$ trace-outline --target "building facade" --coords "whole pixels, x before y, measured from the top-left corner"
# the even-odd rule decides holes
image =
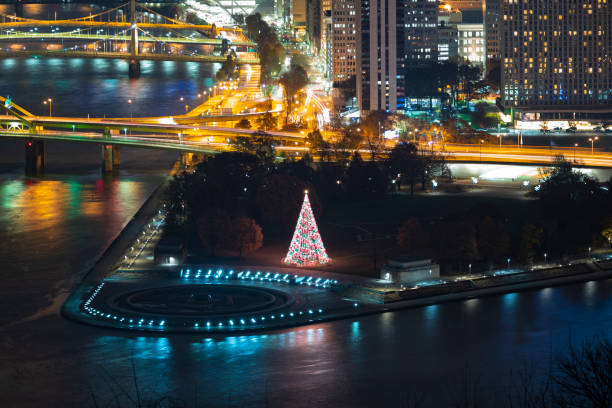
[[[486,49],[486,59],[500,59],[501,34],[500,27],[501,0],[486,0],[485,17],[485,27]]]
[[[536,118],[550,119],[554,118],[567,119],[610,117],[612,98],[612,39],[610,31],[612,27],[612,4],[608,1],[596,0],[502,0],[502,104],[507,108],[512,108],[531,113]]]
[[[458,37],[458,55],[463,58],[468,60],[472,63],[484,67],[486,58],[485,51],[485,33],[483,24],[466,24],[462,23],[457,25]]]
[[[343,81],[356,75],[356,56],[357,34],[357,21],[356,0],[334,0],[332,3],[331,19],[332,19],[331,37],[332,75],[332,82]]]
[[[405,107],[405,71],[408,66],[414,66],[437,60],[438,43],[437,36],[438,0],[357,0],[362,3],[358,10],[357,65],[357,94],[358,104],[363,114],[375,110],[394,112]]]

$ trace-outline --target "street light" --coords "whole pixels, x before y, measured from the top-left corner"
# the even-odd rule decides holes
[[[132,99],[128,99],[127,101],[130,106],[130,114],[131,120],[133,120],[133,116],[132,103]]]
[[[595,138],[591,138],[587,139],[591,142],[592,147],[591,152],[592,156],[594,153],[594,141],[598,140],[598,137],[593,137]]]
[[[576,142],[574,145],[574,162],[576,162],[576,148],[578,145]]]
[[[544,253],[544,259],[546,265],[547,257],[547,253]]]
[[[509,267],[511,259],[509,258],[507,258],[507,264],[509,270]]]
[[[480,148],[480,161],[482,161],[482,145],[484,142],[483,138],[482,140],[481,138],[479,146]]]
[[[43,101],[43,104],[49,104],[49,117],[53,116],[52,115],[52,100],[51,98],[47,98],[49,99]]]

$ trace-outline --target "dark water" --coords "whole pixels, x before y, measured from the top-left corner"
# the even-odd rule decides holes
[[[504,399],[512,373],[545,367],[552,355],[566,349],[569,339],[577,342],[596,333],[612,334],[612,281],[595,282],[440,305],[249,336],[205,338],[201,336],[157,336],[106,330],[80,325],[63,319],[58,312],[62,299],[164,177],[174,159],[174,154],[144,150],[122,150],[122,171],[119,178],[101,178],[99,171],[99,150],[95,146],[48,143],[49,168],[45,177],[29,179],[23,176],[23,142],[0,143],[0,386],[0,407],[106,406],[115,394],[125,407],[136,397],[134,379],[144,397],[172,396],[182,398],[190,406],[249,407],[305,406],[350,407],[410,406],[404,402],[425,397],[424,406],[449,406],[464,399],[466,384],[491,405]],[[183,64],[152,63],[139,81],[129,81],[125,75],[111,70],[123,62],[84,60],[0,60],[0,95],[12,94],[15,101],[37,113],[42,113],[42,98],[54,97],[54,114],[126,115],[125,100],[135,98],[134,113],[149,115],[171,113],[180,108],[178,96],[191,97],[210,80],[211,67]]]

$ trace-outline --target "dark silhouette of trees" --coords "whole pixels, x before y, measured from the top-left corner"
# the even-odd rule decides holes
[[[293,101],[296,96],[296,93],[308,84],[308,75],[306,70],[302,65],[292,64],[289,71],[282,74],[278,82],[283,85],[285,93],[287,107],[286,112],[286,119],[288,120],[290,114],[293,108]]]
[[[263,236],[261,228],[253,219],[246,217],[239,217],[230,221],[223,245],[224,248],[230,250],[237,251],[240,257],[244,255],[255,251],[261,247],[263,242]]]
[[[400,227],[398,231],[397,242],[399,247],[410,253],[425,255],[430,252],[430,244],[429,237],[426,233],[420,220],[417,218],[412,217],[407,219]]]
[[[248,136],[239,136],[232,140],[232,145],[236,151],[243,153],[249,153],[255,155],[262,166],[272,166],[276,156],[275,146],[279,143],[274,140],[270,134],[258,131]]]
[[[386,191],[387,183],[387,179],[377,165],[372,162],[364,162],[358,152],[354,152],[345,176],[343,185],[346,192],[351,196],[358,198],[370,198],[381,197]]]
[[[271,112],[267,112],[257,120],[258,129],[266,131],[268,130],[275,129],[277,126],[277,119]]]
[[[251,127],[251,123],[248,119],[244,118],[245,119],[241,119],[236,125],[235,128],[250,129]]]
[[[274,75],[278,75],[281,71],[285,56],[285,50],[278,37],[275,29],[269,26],[261,17],[260,13],[256,13],[246,17],[247,33],[257,44],[258,53],[260,58],[262,80],[267,83]]]

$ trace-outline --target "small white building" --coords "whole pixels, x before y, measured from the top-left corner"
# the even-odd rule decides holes
[[[435,263],[429,258],[425,258],[418,256],[400,256],[388,260],[387,264],[383,265],[381,269],[381,273],[380,278],[395,283],[415,283],[423,281],[439,279],[440,273],[439,265]]]

